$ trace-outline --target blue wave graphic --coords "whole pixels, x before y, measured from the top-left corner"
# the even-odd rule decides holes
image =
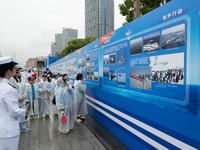
[[[180,101],[162,97],[152,95],[124,89],[116,88],[117,87],[105,86],[99,87],[100,92],[104,92],[104,91],[109,93],[122,96],[127,98],[131,98],[134,100],[140,101],[145,103],[149,103],[149,104],[158,106],[159,107],[175,111],[176,112],[181,112],[185,114],[189,114],[193,116],[197,116],[200,117],[200,109],[197,108],[200,106],[200,86],[194,85],[188,85],[189,89],[189,95],[188,97],[189,101],[187,102],[180,102]],[[94,88],[94,84],[90,83],[87,82],[87,86],[91,86],[91,88]]]

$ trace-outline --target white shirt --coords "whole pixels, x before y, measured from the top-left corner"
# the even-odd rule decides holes
[[[18,98],[17,89],[11,86],[10,81],[10,80],[4,78],[0,78],[0,138],[7,138],[14,137],[18,135],[19,135],[19,124],[18,117],[23,116],[25,116],[25,109],[20,109],[18,106]]]

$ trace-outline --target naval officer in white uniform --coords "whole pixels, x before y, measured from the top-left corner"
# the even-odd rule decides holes
[[[28,111],[24,109],[20,109],[18,106],[18,98],[17,89],[11,85],[10,80],[10,78],[14,76],[16,72],[14,66],[18,63],[13,62],[12,58],[8,57],[4,57],[0,58],[0,150],[18,150],[19,136],[19,122],[18,117],[25,116],[25,114]]]

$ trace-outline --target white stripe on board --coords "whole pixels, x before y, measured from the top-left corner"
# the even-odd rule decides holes
[[[125,119],[142,128],[155,135],[164,140],[181,149],[186,150],[190,149],[191,150],[197,150],[197,149],[177,139],[173,137],[150,126],[138,120],[123,113],[103,103],[87,95],[86,94],[86,98],[87,98],[94,102],[111,111],[119,116],[120,116]]]
[[[130,126],[121,121],[115,117],[106,112],[93,104],[91,102],[87,101],[88,104],[94,108],[102,113],[109,118],[117,123],[121,126],[125,128],[126,129],[140,138],[154,147],[158,149],[167,150],[168,150],[168,149],[157,142],[153,140],[147,136],[140,132],[136,130]]]

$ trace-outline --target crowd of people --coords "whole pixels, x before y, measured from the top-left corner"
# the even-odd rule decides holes
[[[85,119],[85,115],[88,113],[85,94],[86,86],[83,80],[83,75],[79,73],[76,77],[75,81],[69,80],[68,75],[66,74],[52,74],[50,70],[46,69],[42,74],[42,77],[37,84],[36,80],[38,77],[36,70],[33,70],[33,72],[25,71],[21,73],[20,70],[23,68],[15,67],[16,63],[12,61],[12,58],[8,57],[0,58],[0,112],[0,122],[5,122],[10,121],[7,129],[4,125],[0,125],[0,149],[17,149],[18,145],[19,136],[19,132],[29,132],[30,130],[26,125],[26,121],[33,119],[39,118],[40,119],[52,116],[53,115],[58,115],[59,119],[58,131],[61,133],[67,133],[73,129],[75,122],[80,122]],[[8,142],[14,143],[10,148]],[[51,116],[51,112],[53,113]]]
[[[183,74],[181,70],[169,70],[167,71],[157,71],[153,74],[152,75],[152,81],[159,82],[171,83],[172,82],[177,83],[181,80],[183,80]]]

